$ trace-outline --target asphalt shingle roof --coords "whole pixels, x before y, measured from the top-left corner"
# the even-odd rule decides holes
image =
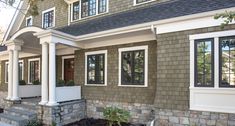
[[[161,3],[153,5],[149,7],[142,8],[130,11],[115,14],[95,19],[81,23],[74,24],[69,26],[58,28],[56,30],[76,36],[108,30],[118,28],[149,22],[161,20],[166,19],[183,16],[199,13],[216,10],[233,7],[235,7],[235,0],[172,0],[169,2]]]

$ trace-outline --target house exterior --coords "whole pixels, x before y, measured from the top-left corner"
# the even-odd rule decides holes
[[[131,115],[130,122],[145,123],[155,119],[155,125],[207,125],[230,126],[235,125],[235,85],[234,78],[235,32],[233,23],[221,29],[222,20],[215,20],[213,15],[227,11],[235,11],[235,0],[118,0],[52,0],[48,1],[38,1],[39,15],[33,17],[27,12],[29,8],[27,1],[22,1],[19,6],[26,15],[17,10],[2,43],[6,46],[0,51],[1,69],[1,93],[5,94],[6,103],[20,101],[24,98],[29,97],[41,96],[39,104],[43,109],[47,107],[56,108],[62,103],[81,99],[85,99],[86,110],[83,110],[87,117],[102,118],[102,110],[108,106],[116,106],[130,111]],[[62,124],[71,123],[71,119],[61,121],[61,119],[53,118],[49,120]],[[65,88],[58,88],[58,84],[64,82]],[[76,86],[68,86],[72,79]],[[18,85],[25,82],[26,86]],[[35,85],[38,81],[41,85]]]

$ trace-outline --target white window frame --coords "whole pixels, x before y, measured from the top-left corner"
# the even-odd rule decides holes
[[[73,55],[69,55],[71,56],[62,56],[62,75],[61,79],[64,80],[64,60],[67,59],[71,59],[76,57]]]
[[[133,0],[134,6],[140,5],[148,3],[155,1],[157,0],[152,0],[140,3],[137,3],[137,0]]]
[[[8,80],[6,78],[7,70],[9,73],[9,62],[5,62],[5,75],[4,73],[5,77],[5,83],[8,83]],[[24,79],[24,61],[23,60],[19,60],[19,63],[22,63],[22,79]],[[6,65],[8,65],[8,68],[6,68]],[[8,78],[9,80],[9,75]]]
[[[235,30],[231,30],[227,31],[223,31],[217,32],[207,33],[192,35],[189,36],[190,40],[190,88],[189,86],[190,92],[190,110],[205,111],[222,112],[231,113],[235,113],[235,98],[234,100],[235,94],[235,88],[229,88],[219,87],[219,58],[220,60],[219,51],[219,38],[224,37],[235,36]],[[214,87],[196,87],[194,86],[195,80],[195,51],[195,43],[194,45],[195,40],[203,39],[207,39],[209,38],[214,38]]]
[[[108,51],[106,50],[101,50],[99,51],[86,52],[85,55],[85,86],[107,86],[107,70],[108,72],[107,67],[108,69],[107,64],[108,66],[107,61],[107,55]],[[105,65],[104,63],[105,67],[105,73],[104,80],[104,84],[88,84],[87,81],[87,57],[90,55],[98,55],[99,54],[104,54],[105,58],[104,57],[105,63],[104,61]]]
[[[35,58],[33,59],[29,59],[28,62],[28,84],[32,84],[34,82],[30,82],[30,62],[35,61],[39,61],[39,81],[41,78],[41,63],[40,65],[41,61],[40,63],[40,58]]]
[[[32,16],[28,16],[27,18],[26,16],[26,26],[29,27],[33,25],[33,17]],[[31,24],[29,25],[27,25],[27,20],[30,19],[31,19]]]
[[[82,8],[81,2],[82,3],[81,1],[83,0],[78,0],[80,3],[79,4],[80,8],[79,6],[79,13],[80,11],[79,15],[79,19],[73,20],[73,3],[78,2],[76,1],[70,4],[70,10],[69,8],[70,12],[71,15],[70,16],[70,21],[73,22],[80,20],[86,19],[89,18],[96,16],[105,14],[109,12],[109,0],[107,0],[106,8],[106,12],[100,13],[99,15],[98,10],[98,0],[96,0],[96,14],[91,16],[83,17],[83,19],[81,15],[82,13],[81,14]]]
[[[119,69],[118,74],[119,72],[119,77],[118,86],[123,87],[148,87],[148,45],[144,45],[146,46],[137,46],[133,47],[121,48],[117,49],[119,50]],[[122,52],[131,51],[136,51],[138,50],[144,50],[145,52],[145,64],[144,68],[145,72],[144,79],[144,85],[125,85],[120,82],[122,82],[121,79],[122,81],[121,75],[122,71],[121,73],[122,67],[121,69],[122,65]]]
[[[52,28],[55,27],[55,19],[56,15],[55,11],[55,7],[42,11],[42,28],[44,28],[43,26],[44,26],[44,14],[50,11],[53,11],[54,14],[53,19],[53,25],[50,27],[45,28],[46,29]]]

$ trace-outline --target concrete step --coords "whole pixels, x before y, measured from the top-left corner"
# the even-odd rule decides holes
[[[1,113],[3,114],[0,114],[0,122],[3,123],[9,124],[15,126],[25,126],[28,122],[28,120],[22,117],[11,115],[5,113]]]
[[[34,112],[30,111],[26,111],[18,109],[12,108],[7,108],[9,109],[5,109],[4,112],[5,114],[17,116],[22,117],[29,120],[36,119],[37,118],[37,114]]]
[[[18,104],[11,107],[11,108],[20,110],[25,111],[35,112],[36,114],[37,111],[36,106],[30,105],[20,104]]]

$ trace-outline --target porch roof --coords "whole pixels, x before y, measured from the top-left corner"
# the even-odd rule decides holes
[[[235,0],[171,0],[171,1],[153,5],[150,7],[146,7],[126,12],[119,13],[112,15],[107,16],[98,18],[96,19],[81,23],[74,24],[69,26],[58,28],[56,30],[69,34],[77,36],[82,35],[109,30],[138,24],[167,19],[183,16],[211,11],[228,8],[235,7]]]

